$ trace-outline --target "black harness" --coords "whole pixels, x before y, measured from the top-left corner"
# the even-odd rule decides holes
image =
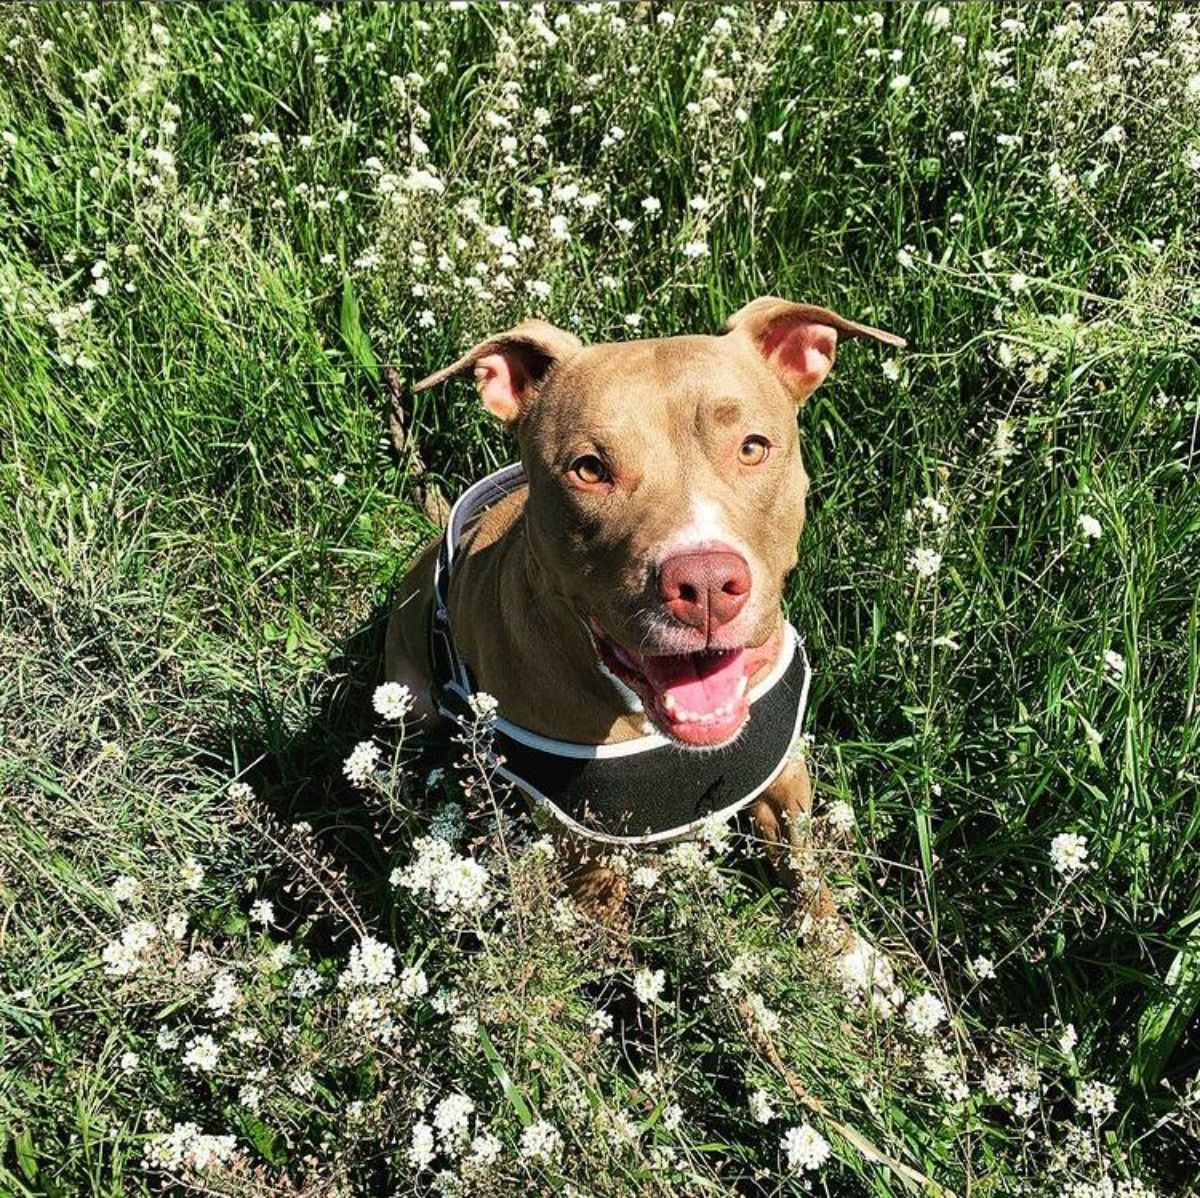
[[[810,671],[800,636],[787,624],[784,645],[772,672],[750,691],[751,717],[735,742],[710,750],[685,749],[659,733],[601,746],[550,739],[497,716],[492,723],[495,752],[501,760],[497,772],[581,836],[613,844],[647,845],[680,839],[696,832],[707,819],[727,820],[768,787],[782,771],[799,733],[808,695]],[[457,651],[450,624],[448,601],[451,573],[464,530],[482,511],[525,485],[524,468],[518,464],[501,469],[470,487],[453,506],[437,559],[429,631],[434,697],[442,714],[469,730],[480,720],[469,700],[475,691],[469,669]]]

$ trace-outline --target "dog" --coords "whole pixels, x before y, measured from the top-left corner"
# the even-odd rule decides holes
[[[486,410],[516,432],[522,466],[493,477],[484,494],[415,562],[401,589],[387,632],[386,677],[410,687],[420,715],[470,719],[470,691],[493,695],[506,737],[504,755],[515,783],[562,818],[575,857],[573,888],[581,902],[600,907],[618,900],[622,879],[603,865],[607,844],[655,844],[694,832],[705,817],[747,807],[781,882],[804,891],[815,919],[835,917],[829,894],[801,864],[812,793],[804,761],[787,751],[797,732],[807,686],[807,661],[782,612],[784,582],[797,564],[808,485],[795,415],[833,368],[839,340],[858,337],[903,347],[904,339],[816,306],[762,296],[730,316],[720,333],[589,345],[552,324],[532,319],[476,345],[459,360],[414,385],[418,391],[470,372]],[[846,942],[846,953],[862,952],[858,939]]]

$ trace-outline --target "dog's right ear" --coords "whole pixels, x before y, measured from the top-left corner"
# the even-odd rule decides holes
[[[483,405],[506,424],[513,424],[521,417],[537,387],[556,364],[573,356],[582,348],[582,342],[576,336],[542,320],[532,319],[478,344],[459,360],[415,384],[412,390],[420,391],[472,369]]]

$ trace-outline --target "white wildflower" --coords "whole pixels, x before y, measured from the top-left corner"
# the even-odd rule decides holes
[[[194,1073],[211,1073],[217,1066],[219,1059],[219,1048],[213,1037],[207,1034],[201,1034],[192,1038],[182,1059],[184,1066]]]
[[[429,169],[412,168],[403,182],[408,190],[414,192],[426,192],[438,194],[444,192],[445,186],[441,179]]]
[[[774,1010],[767,1006],[761,995],[756,993],[750,993],[747,998],[747,1005],[755,1022],[765,1034],[772,1035],[779,1031],[782,1025],[780,1017]]]
[[[728,993],[744,989],[760,967],[760,960],[754,953],[740,952],[735,956],[727,969],[714,974],[713,981],[718,990]]]
[[[110,892],[115,902],[119,904],[139,902],[144,891],[141,882],[130,875],[121,874],[111,883]]]
[[[184,963],[184,970],[192,976],[200,976],[208,972],[212,967],[212,959],[202,950],[196,950],[189,954]]]
[[[913,508],[906,512],[905,517],[906,522],[922,521],[937,526],[945,526],[949,521],[949,509],[942,502],[931,496],[923,496]]]
[[[781,1145],[786,1154],[788,1167],[793,1171],[817,1171],[830,1159],[831,1149],[825,1138],[810,1125],[806,1123],[789,1129],[782,1138]]]
[[[704,818],[696,832],[695,839],[698,844],[716,853],[724,852],[729,846],[731,835],[729,818],[718,812],[714,812]]]
[[[451,1030],[454,1035],[460,1038],[471,1039],[477,1034],[479,1026],[478,1018],[471,1014],[465,1014],[457,1017],[451,1024]]]
[[[377,987],[392,981],[396,976],[395,953],[391,946],[366,933],[356,945],[352,946],[347,964],[339,978],[339,988],[346,989],[357,987]]]
[[[992,457],[1002,464],[1006,464],[1015,456],[1017,449],[1014,421],[1007,418],[1000,418],[997,422],[990,452]]]
[[[993,980],[996,976],[996,972],[994,962],[989,958],[983,955],[979,955],[972,960],[971,967],[976,977],[980,980]]]
[[[909,568],[922,578],[932,578],[939,572],[943,559],[940,553],[927,547],[918,547],[910,556],[908,563]]]
[[[170,1132],[159,1133],[148,1140],[143,1151],[143,1163],[146,1168],[177,1174],[185,1170],[196,1173],[203,1173],[228,1165],[237,1153],[235,1136],[202,1134],[195,1123],[176,1123]]]
[[[275,923],[275,912],[273,904],[270,900],[261,899],[254,902],[249,909],[249,918],[252,923],[256,923],[266,927]]]
[[[268,970],[276,972],[284,970],[294,959],[294,950],[291,944],[282,942],[273,946],[264,959],[265,965]]]
[[[306,966],[300,969],[294,974],[288,987],[288,993],[302,999],[313,996],[323,988],[324,983],[322,977],[315,969]]]
[[[636,973],[633,980],[633,987],[635,995],[642,1004],[649,1004],[659,998],[665,986],[665,975],[663,970],[652,971],[645,967]]]
[[[454,1092],[438,1102],[434,1109],[432,1121],[444,1152],[451,1153],[459,1151],[469,1136],[470,1118],[475,1110],[475,1104],[469,1096],[460,1092]]]
[[[941,1000],[931,993],[926,992],[910,1000],[905,1009],[905,1019],[911,1029],[919,1036],[930,1036],[947,1018],[947,1010]]]
[[[231,801],[238,805],[242,805],[250,802],[255,798],[253,789],[244,781],[234,781],[228,788],[228,795]]]
[[[1098,1082],[1088,1082],[1081,1087],[1076,1102],[1078,1109],[1083,1113],[1099,1121],[1103,1120],[1114,1113],[1116,1109],[1116,1093],[1114,1087]]]
[[[411,999],[423,996],[428,992],[429,987],[427,977],[423,970],[418,967],[412,966],[404,969],[400,976],[400,990],[403,996]]]
[[[124,976],[136,972],[144,962],[143,954],[148,947],[157,937],[158,931],[154,924],[147,921],[136,921],[123,929],[119,937],[104,947],[101,956],[107,973],[114,976]]]
[[[217,973],[213,978],[212,989],[206,1003],[207,1008],[218,1018],[226,1017],[241,998],[232,971],[224,970]]]
[[[484,1170],[496,1161],[503,1151],[503,1145],[500,1139],[490,1132],[485,1131],[476,1135],[471,1142],[466,1168],[475,1171]]]
[[[830,827],[843,834],[848,833],[855,827],[856,821],[855,813],[851,804],[843,800],[837,800],[827,806],[825,814]]]
[[[1078,527],[1085,538],[1093,540],[1099,539],[1102,535],[1103,529],[1098,519],[1087,513],[1079,514],[1077,522]]]
[[[1068,877],[1075,875],[1085,868],[1088,856],[1087,839],[1081,834],[1073,832],[1064,832],[1055,836],[1051,842],[1050,855],[1053,867],[1056,872]]]
[[[771,1103],[770,1096],[766,1089],[759,1088],[750,1095],[748,1105],[751,1116],[758,1123],[765,1124],[775,1117],[776,1113]]]
[[[492,898],[489,888],[490,876],[486,868],[472,857],[456,854],[451,844],[437,837],[421,837],[414,842],[415,858],[408,866],[394,870],[391,876],[391,884],[403,888],[418,896],[427,895],[436,909],[445,912],[465,914],[481,913],[489,906]]]
[[[486,723],[494,720],[498,714],[498,699],[486,692],[481,692],[472,693],[468,701],[473,713],[478,720]]]
[[[633,871],[630,877],[631,884],[636,888],[648,891],[653,889],[659,881],[660,871],[649,866],[640,866]]]
[[[427,1122],[419,1121],[412,1127],[410,1146],[406,1153],[409,1162],[415,1170],[420,1171],[429,1167],[435,1156],[435,1142],[433,1129]]]
[[[560,1133],[548,1121],[540,1120],[524,1129],[520,1142],[520,1152],[523,1157],[530,1160],[552,1160],[557,1156],[561,1148],[562,1141]]]
[[[614,1023],[612,1015],[605,1010],[596,1010],[589,1015],[587,1021],[589,1033],[598,1040],[603,1038],[612,1030]]]
[[[370,740],[359,742],[343,764],[343,773],[355,786],[364,786],[372,778],[380,757],[380,748]]]
[[[386,682],[374,689],[373,704],[375,712],[382,718],[389,721],[401,721],[412,709],[416,700],[408,686],[396,682]]]

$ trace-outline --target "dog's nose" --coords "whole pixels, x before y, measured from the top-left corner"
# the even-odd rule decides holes
[[[746,604],[751,587],[750,569],[740,554],[730,551],[677,553],[661,562],[659,573],[659,593],[664,609],[680,623],[710,632],[732,621]]]

